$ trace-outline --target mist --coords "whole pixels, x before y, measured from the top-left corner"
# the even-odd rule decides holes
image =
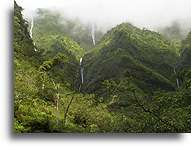
[[[20,6],[24,8],[23,14],[27,18],[34,14],[37,8],[44,8],[56,11],[69,17],[73,18],[79,18],[81,22],[87,23],[91,23],[95,24],[99,28],[105,31],[123,22],[129,22],[136,26],[141,27],[148,28],[148,29],[157,31],[158,28],[162,28],[167,26],[171,26],[174,21],[178,22],[186,30],[191,30],[191,1],[189,0],[79,0],[40,0],[42,1],[36,0],[31,1],[25,0],[16,0]]]

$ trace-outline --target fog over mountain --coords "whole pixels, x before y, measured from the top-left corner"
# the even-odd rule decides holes
[[[24,12],[25,16],[30,15],[30,12],[35,10],[37,8],[48,8],[59,11],[72,17],[78,17],[82,20],[86,22],[94,22],[99,26],[103,27],[107,29],[112,27],[123,22],[130,22],[137,26],[141,27],[145,27],[151,29],[155,29],[159,27],[164,26],[170,25],[174,20],[179,21],[186,25],[186,27],[189,27],[191,18],[190,14],[191,14],[191,0],[154,0],[156,1],[150,0],[79,0],[40,0],[42,1],[35,0],[31,1],[23,0],[17,0],[18,4],[26,10]]]

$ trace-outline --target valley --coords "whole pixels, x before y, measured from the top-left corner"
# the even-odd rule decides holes
[[[165,37],[162,33],[153,31],[143,28],[139,28],[129,23],[123,23],[116,26],[104,33],[100,30],[96,30],[94,24],[88,26],[80,22],[61,17],[59,14],[43,9],[39,9],[37,15],[28,21],[23,18],[22,13],[22,9],[15,1],[14,6],[14,33],[13,45],[14,51],[14,116],[14,132],[19,133],[36,133],[40,132],[51,133],[155,133],[172,133],[191,132],[191,32],[183,39],[176,42]]]

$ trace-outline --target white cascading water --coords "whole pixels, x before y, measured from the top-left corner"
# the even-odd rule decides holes
[[[32,16],[31,21],[31,25],[29,33],[30,33],[30,37],[33,38],[33,33],[34,21]],[[34,48],[35,51],[38,51],[36,50],[38,49]],[[32,43],[35,45],[35,42]]]
[[[179,79],[177,77],[176,80],[177,88],[179,88]],[[177,76],[176,70],[174,66],[174,74]]]
[[[80,91],[81,89],[81,87],[84,82],[84,77],[83,73],[84,69],[82,64],[83,60],[82,56],[80,59],[80,70],[81,80],[81,84],[79,88]],[[92,25],[91,34],[93,44],[95,47],[95,27],[93,23]]]
[[[83,70],[84,70],[82,64],[83,58],[80,58],[80,68],[81,80],[82,85],[84,81]]]
[[[94,24],[92,24],[92,28],[91,33],[93,45],[95,46],[95,28]]]
[[[32,16],[31,23],[30,32],[30,36],[32,39],[33,35],[33,31],[32,33],[34,24],[33,18]]]

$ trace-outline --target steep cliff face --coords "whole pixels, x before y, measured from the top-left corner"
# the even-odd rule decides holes
[[[17,53],[16,56],[20,55],[25,56],[31,57],[35,55],[34,47],[32,39],[30,37],[28,30],[28,23],[23,18],[21,13],[22,9],[22,8],[18,6],[16,2],[14,2],[14,11],[13,34],[14,37],[13,40],[14,53]]]

